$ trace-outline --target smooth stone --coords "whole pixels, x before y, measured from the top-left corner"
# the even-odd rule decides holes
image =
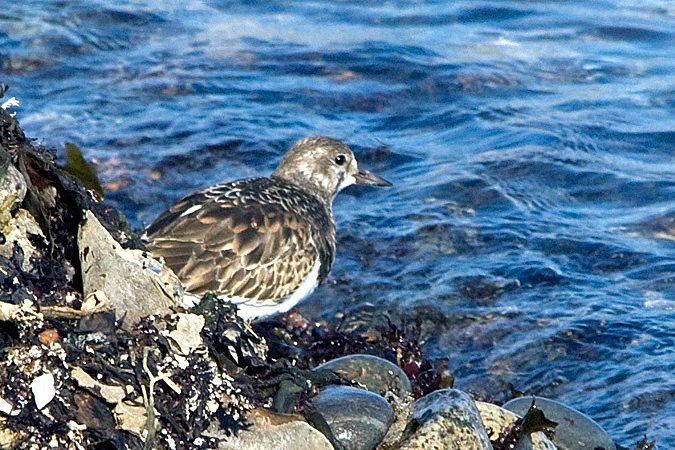
[[[412,392],[411,382],[403,370],[396,365],[386,360],[372,355],[364,354],[356,354],[342,357],[329,361],[317,367],[315,370],[326,369],[331,370],[346,377],[348,379],[357,382],[367,390],[376,394],[384,396],[389,392],[393,392],[398,398],[402,399],[408,396]]]
[[[492,446],[475,403],[465,392],[454,389],[443,389],[431,393],[419,399],[413,403],[413,416],[420,426],[414,434],[402,443],[398,450],[438,449],[451,450],[492,450]]]
[[[52,373],[46,373],[37,377],[31,382],[30,387],[33,394],[35,403],[38,410],[40,410],[46,406],[56,395],[55,382],[54,377]]]
[[[411,406],[413,399],[411,393],[412,389],[410,380],[401,368],[387,360],[369,354],[354,354],[330,360],[313,370],[330,370],[342,376],[359,384],[359,386],[369,391],[384,397],[391,403],[395,411],[394,420],[382,441],[382,445],[388,445],[399,441],[404,433],[412,410]]]
[[[290,414],[279,414],[266,410],[259,409],[251,411],[246,414],[247,428],[234,434],[226,434],[219,429],[216,421],[206,434],[220,439],[218,450],[296,450],[301,449],[324,450],[335,450],[327,438],[319,431],[308,424],[301,416]]]
[[[125,250],[112,237],[91,211],[86,211],[84,220],[80,225],[78,233],[78,245],[84,293],[85,297],[96,291],[103,291],[110,300],[118,318],[124,317],[123,327],[128,328],[143,317],[155,314],[167,314],[172,312],[172,307],[180,306],[183,289],[176,275],[169,269],[152,258],[149,253],[138,250]]]
[[[616,446],[610,436],[594,421],[584,414],[558,402],[544,398],[536,397],[535,405],[542,410],[547,419],[558,422],[554,435],[553,442],[559,450],[582,450],[593,449],[616,450]],[[519,397],[508,402],[502,407],[520,415],[524,415],[530,407],[532,401],[531,397]]]
[[[394,418],[394,411],[390,404],[382,397],[366,390],[347,386],[329,386],[322,390],[312,401],[312,405],[323,417],[330,428],[336,440],[342,444],[346,450],[372,450],[381,442]]]
[[[475,402],[479,411],[484,425],[490,434],[490,440],[496,440],[501,433],[508,429],[521,417],[510,411],[493,404],[482,402]],[[556,447],[543,432],[537,432],[529,435],[523,436],[516,446],[514,450],[556,450]]]
[[[4,399],[5,398],[0,397],[0,413],[1,413],[6,416],[13,415],[18,415],[19,412],[16,412],[13,405]]]

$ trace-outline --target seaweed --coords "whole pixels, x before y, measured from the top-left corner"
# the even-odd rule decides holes
[[[492,441],[491,440],[494,450],[506,450],[516,448],[516,444],[525,436],[529,435],[536,432],[543,432],[549,439],[553,439],[554,429],[559,424],[546,418],[542,410],[538,409],[535,404],[536,400],[533,396],[532,402],[524,417],[518,419],[509,427],[502,431],[496,439]]]

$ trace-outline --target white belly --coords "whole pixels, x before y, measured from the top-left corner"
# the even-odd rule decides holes
[[[259,319],[288,311],[313,292],[318,283],[319,272],[321,264],[320,259],[317,258],[316,262],[307,276],[293,293],[283,299],[275,301],[262,301],[238,297],[230,298],[221,297],[236,304],[238,308],[238,315],[245,320],[252,320]],[[200,297],[186,293],[183,300],[183,304],[186,308],[190,308],[199,303]]]

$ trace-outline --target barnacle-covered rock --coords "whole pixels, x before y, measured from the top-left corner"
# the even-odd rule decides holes
[[[411,450],[433,448],[452,450],[492,450],[491,444],[474,401],[464,392],[454,389],[443,389],[432,393],[417,400],[413,405],[413,414],[416,431],[398,448],[402,450]]]

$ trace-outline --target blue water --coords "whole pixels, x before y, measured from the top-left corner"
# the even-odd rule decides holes
[[[458,387],[500,399],[510,388],[559,400],[595,418],[621,445],[632,446],[646,434],[662,448],[675,448],[675,203],[675,10],[671,1],[389,1],[286,2],[193,0],[23,0],[3,3],[0,13],[0,79],[21,102],[16,115],[28,135],[64,154],[64,142],[76,143],[97,166],[109,201],[123,210],[136,227],[148,223],[182,193],[221,181],[269,173],[294,139],[323,133],[339,138],[353,147],[361,164],[395,183],[390,189],[350,188],[335,203],[340,248],[331,278],[301,310],[321,320],[343,315],[346,324],[384,315],[420,322],[427,352],[449,359]]]

